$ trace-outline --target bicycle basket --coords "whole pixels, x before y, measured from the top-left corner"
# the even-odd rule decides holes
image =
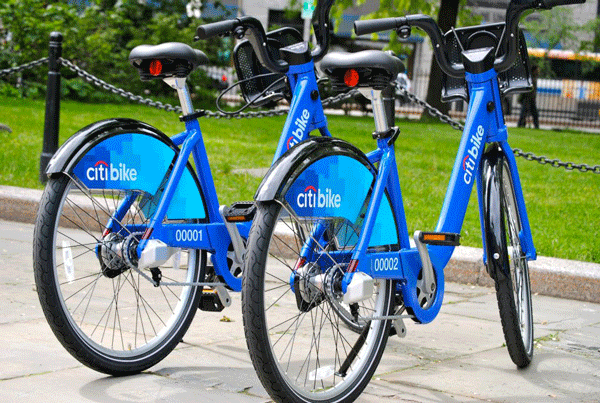
[[[496,47],[502,35],[505,23],[499,23],[455,29],[456,37],[451,30],[444,35],[444,40],[450,62],[455,63],[462,63],[461,56],[461,49],[456,39],[457,35],[464,49],[469,49],[485,47]],[[512,92],[526,92],[532,90],[532,81],[529,66],[529,61],[525,39],[523,33],[519,29],[518,48],[518,55],[513,65],[507,70],[498,74],[500,94],[505,95]],[[449,77],[443,72],[442,83],[442,101],[447,102],[461,99],[468,102],[469,99],[467,85],[464,78]]]
[[[239,43],[234,49],[233,57],[240,86],[243,97],[248,103],[252,102],[254,106],[260,106],[272,101],[278,100],[284,98],[287,91],[287,83],[283,80],[269,89],[269,91],[261,96],[264,90],[284,75],[271,72],[261,65],[249,41],[245,40]],[[302,36],[295,28],[285,27],[267,33],[267,48],[274,60],[281,59],[279,49],[303,41]]]

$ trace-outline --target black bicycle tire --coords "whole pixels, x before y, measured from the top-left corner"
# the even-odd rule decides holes
[[[522,271],[522,286],[525,291],[524,302],[527,306],[524,320],[528,321],[525,336],[522,331],[515,296],[515,272],[510,262],[507,244],[507,235],[510,239],[509,229],[506,224],[510,218],[506,203],[506,196],[511,197],[516,216],[518,228],[522,227],[521,220],[515,198],[513,180],[505,158],[501,155],[492,165],[484,165],[488,172],[483,176],[488,179],[484,190],[486,216],[488,221],[486,228],[487,263],[490,272],[494,273],[492,265],[499,263],[500,270],[496,270],[494,279],[497,299],[503,332],[507,349],[512,360],[517,367],[524,368],[530,364],[533,356],[533,321],[530,282],[527,262],[522,255],[523,266]],[[506,188],[511,194],[505,195]],[[493,231],[494,227],[500,231]],[[520,243],[517,236],[516,242]]]
[[[362,372],[362,376],[352,385],[345,390],[343,395],[324,400],[309,400],[305,397],[300,395],[290,387],[279,371],[278,364],[270,347],[268,331],[263,308],[264,298],[262,291],[264,282],[264,262],[268,255],[269,246],[274,227],[281,205],[276,202],[263,202],[257,204],[257,211],[250,234],[244,272],[244,282],[242,292],[242,304],[244,328],[250,355],[257,374],[263,385],[272,398],[278,402],[345,402],[355,400],[365,388],[376,369],[385,348],[390,326],[390,321],[385,321],[376,338],[376,344],[370,353],[371,358]],[[387,285],[388,294],[386,299],[387,308],[383,308],[389,313],[393,307],[393,285],[390,280]]]
[[[46,318],[54,334],[70,354],[83,364],[97,371],[116,376],[128,375],[138,373],[156,364],[166,357],[178,344],[189,327],[196,313],[201,293],[197,287],[192,287],[190,296],[185,303],[183,314],[177,320],[177,324],[164,338],[168,343],[158,345],[138,356],[124,357],[115,357],[102,352],[92,346],[81,337],[70,322],[61,302],[61,298],[54,272],[54,229],[56,225],[60,206],[71,179],[68,175],[62,174],[49,179],[41,200],[34,231],[33,257],[34,267],[34,275],[40,302]],[[204,272],[204,268],[206,261],[206,251],[196,254],[195,272],[194,277],[195,281],[199,281]]]

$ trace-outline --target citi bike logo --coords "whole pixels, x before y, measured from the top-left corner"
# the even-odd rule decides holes
[[[305,132],[309,122],[310,114],[308,110],[304,109],[301,114],[301,116],[296,119],[294,123],[296,129],[292,132],[292,136],[287,140],[287,149],[289,149],[300,142],[303,138]]]
[[[86,176],[88,180],[93,181],[105,180],[118,181],[137,181],[137,170],[133,168],[129,168],[123,163],[119,163],[117,167],[102,160],[98,160],[93,167],[89,167],[86,171]]]
[[[470,184],[472,182],[475,165],[478,155],[480,151],[484,133],[484,128],[480,125],[479,125],[475,134],[469,140],[472,145],[468,150],[466,155],[463,160],[462,165],[464,171],[465,171],[463,179],[466,184]]]
[[[301,208],[339,208],[341,204],[341,196],[332,192],[333,191],[327,187],[323,193],[320,189],[317,189],[313,186],[307,186],[305,190],[297,196],[297,205]]]

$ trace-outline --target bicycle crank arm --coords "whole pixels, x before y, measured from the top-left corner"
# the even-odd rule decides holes
[[[452,233],[432,232],[415,231],[414,236],[414,240],[422,262],[423,280],[423,291],[427,294],[432,294],[435,290],[435,276],[428,249],[427,250],[426,244],[445,246],[458,246],[460,235]]]

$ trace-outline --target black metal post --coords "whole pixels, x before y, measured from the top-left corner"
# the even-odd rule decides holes
[[[40,181],[44,184],[47,180],[45,173],[48,163],[58,148],[59,123],[60,113],[60,83],[61,79],[60,70],[61,64],[60,59],[62,55],[62,34],[58,32],[52,32],[50,35],[49,48],[49,67],[48,74],[46,103],[44,133],[43,147],[40,159]]]

